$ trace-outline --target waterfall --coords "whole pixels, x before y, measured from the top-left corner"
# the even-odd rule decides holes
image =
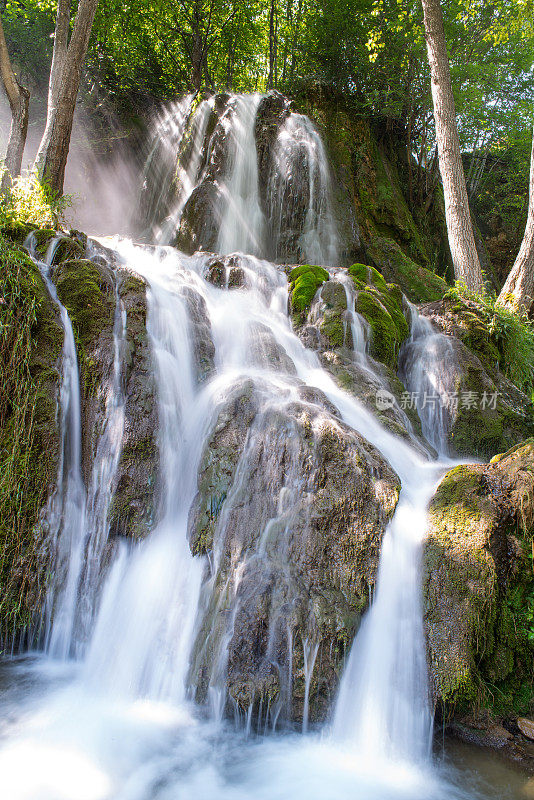
[[[458,369],[451,338],[435,331],[430,320],[421,316],[415,306],[408,304],[411,316],[411,335],[409,341],[404,344],[399,359],[399,370],[405,386],[412,395],[414,405],[421,420],[425,437],[434,447],[439,454],[447,456],[449,451],[448,436],[455,413],[454,402],[458,403],[456,384]]]
[[[158,244],[169,244],[181,231],[190,249],[202,249],[224,254],[239,252],[265,258],[316,264],[337,264],[339,257],[339,240],[333,209],[331,182],[327,156],[319,133],[307,117],[293,113],[281,124],[272,147],[266,186],[259,186],[257,114],[263,96],[259,94],[245,95],[214,96],[201,102],[195,109],[191,95],[170,106],[156,118],[144,174],[144,206],[145,226]],[[191,239],[191,229],[195,230],[201,240]]]
[[[126,335],[126,314],[116,285],[115,288],[115,311],[113,331],[113,367],[106,394],[103,427],[97,444],[88,491],[86,506],[86,526],[84,548],[84,564],[78,575],[79,586],[76,600],[77,606],[78,628],[76,642],[76,654],[80,657],[91,632],[93,618],[97,602],[97,597],[102,579],[102,566],[108,539],[108,514],[113,494],[116,488],[116,475],[122,448],[125,412],[125,397],[122,382],[124,346]]]
[[[273,162],[268,189],[268,205],[272,239],[271,247],[277,259],[285,259],[293,247],[300,253],[300,262],[321,265],[335,265],[338,260],[339,247],[338,236],[333,216],[329,167],[321,137],[309,119],[301,114],[290,114],[279,131],[273,150]],[[300,228],[295,229],[295,223],[298,219],[302,221]]]
[[[168,246],[144,247],[122,239],[109,243],[121,268],[141,275],[147,283],[147,327],[157,394],[160,465],[157,512],[152,531],[142,542],[123,538],[107,550],[108,516],[120,456],[126,400],[122,383],[126,318],[116,287],[113,365],[106,396],[105,415],[85,490],[81,467],[81,404],[75,338],[67,312],[58,297],[51,272],[54,242],[41,270],[65,329],[59,409],[62,451],[57,489],[46,513],[57,568],[48,603],[47,653],[59,659],[78,658],[74,680],[27,709],[0,749],[0,771],[15,800],[162,800],[202,796],[217,800],[368,797],[372,800],[451,800],[461,793],[431,776],[429,758],[432,729],[421,602],[420,562],[429,499],[448,462],[430,462],[420,450],[388,431],[360,401],[340,387],[291,326],[286,271],[260,256],[295,252],[302,261],[336,265],[338,248],[326,154],[317,130],[303,115],[289,114],[277,132],[268,187],[259,185],[255,132],[260,96],[233,96],[194,103],[190,95],[160,118],[147,169],[147,201],[154,235],[170,242],[200,196],[215,221],[213,248],[232,259],[218,259],[202,251],[190,256]],[[399,500],[383,536],[374,598],[354,640],[342,676],[331,726],[320,739],[309,732],[313,681],[321,662],[319,598],[305,597],[288,564],[302,550],[304,571],[313,567],[305,555],[313,514],[313,487],[324,479],[318,451],[325,426],[342,434],[402,484]],[[412,308],[412,334],[402,353],[403,373],[410,391],[435,391],[443,401],[448,385],[438,380],[445,344]],[[237,420],[239,435],[225,441],[225,462],[213,480],[223,484],[216,506],[209,507],[212,543],[194,542],[194,515],[203,465],[231,420]],[[369,330],[356,311],[354,288],[343,273],[331,269],[331,277],[344,285],[347,299],[347,337],[352,334],[355,363],[384,385],[367,350]],[[302,654],[302,737],[278,737],[257,747],[241,736],[273,730],[291,715],[295,659]],[[227,687],[249,656],[232,644],[236,636],[241,650],[262,651],[259,689],[243,679],[236,700]],[[420,408],[426,436],[442,454],[445,425]],[[247,637],[247,625],[257,609],[263,614],[261,638]],[[242,731],[233,733],[224,719],[233,706]],[[373,466],[373,492],[381,493],[379,466]],[[268,214],[262,212],[262,189],[266,190]],[[205,555],[192,555],[196,543]]]
[[[227,139],[229,151],[227,173],[220,186],[220,197],[222,209],[217,247],[217,253],[226,254],[236,251],[261,256],[264,246],[264,219],[260,206],[258,182],[258,169],[254,125],[261,95],[236,96],[230,108],[231,114],[227,124]]]
[[[49,500],[45,515],[48,545],[51,549],[54,579],[50,584],[46,601],[45,624],[45,644],[47,652],[54,658],[65,659],[74,654],[81,656],[94,611],[95,599],[101,579],[102,562],[108,535],[107,516],[114,489],[114,480],[122,445],[125,400],[121,383],[121,365],[125,326],[125,314],[115,289],[114,351],[112,375],[107,390],[102,431],[97,443],[88,497],[82,475],[82,417],[78,360],[72,324],[67,310],[58,297],[52,274],[54,257],[62,236],[55,237],[50,241],[44,261],[37,260],[34,239],[31,235],[25,245],[38,265],[50,295],[58,308],[64,332],[59,404],[60,454],[56,490]]]
[[[38,265],[48,290],[59,311],[64,333],[59,403],[60,452],[56,489],[49,501],[46,511],[46,523],[56,578],[49,590],[46,602],[45,629],[46,649],[53,657],[66,658],[70,652],[73,633],[79,575],[83,564],[83,547],[86,512],[85,491],[81,468],[81,406],[78,362],[72,325],[67,310],[59,300],[56,289],[51,277],[51,267],[61,236],[51,239],[44,261],[37,261],[34,237],[30,235],[26,247]]]

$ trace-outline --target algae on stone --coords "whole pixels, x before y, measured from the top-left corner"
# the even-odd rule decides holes
[[[529,439],[492,461],[489,466],[467,465],[456,467],[445,475],[430,505],[428,537],[424,548],[424,576],[425,618],[433,692],[445,717],[458,712],[476,714],[481,706],[501,714],[531,711],[534,645],[534,583],[531,564],[532,540],[534,533],[534,439]]]

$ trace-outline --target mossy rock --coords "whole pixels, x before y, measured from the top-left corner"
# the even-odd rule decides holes
[[[329,274],[326,269],[319,266],[301,265],[292,269],[289,274],[289,278],[291,295],[291,303],[293,312],[303,320],[318,290],[325,282],[329,280]]]
[[[356,286],[362,288],[368,285],[374,286],[383,291],[387,290],[387,285],[385,279],[378,270],[371,266],[357,263],[349,267],[348,271]]]
[[[352,349],[353,345],[351,329],[347,319],[347,298],[344,286],[337,281],[331,280],[323,286],[321,293],[321,299],[323,306],[322,321],[320,325],[320,330],[330,347],[335,349],[344,347]]]
[[[22,628],[29,625],[38,613],[46,588],[47,555],[42,546],[43,532],[39,523],[40,513],[54,485],[57,475],[60,444],[57,411],[63,331],[57,307],[51,298],[38,268],[21,247],[0,236],[1,286],[0,325],[0,467],[2,474],[0,489],[0,630],[15,639]]]
[[[456,384],[459,400],[457,412],[452,421],[449,438],[452,449],[456,455],[467,457],[474,455],[488,461],[496,451],[505,451],[513,446],[519,440],[534,435],[534,411],[530,399],[522,393],[502,375],[496,378],[485,370],[479,359],[461,342],[457,341],[453,345],[455,349],[458,369]],[[469,397],[473,398],[473,403],[469,402]]]
[[[1,231],[2,235],[19,245],[23,245],[30,234],[35,232],[38,229],[37,226],[29,223],[24,223],[17,220],[12,220],[7,222],[2,226]]]
[[[82,346],[88,348],[103,328],[112,324],[115,304],[114,297],[114,288],[109,272],[91,261],[84,259],[63,261],[54,273],[54,279],[60,299],[67,309],[77,337]]]
[[[489,465],[462,465],[450,470],[441,481],[429,508],[429,531],[424,552],[425,616],[433,690],[442,715],[447,718],[454,714],[477,714],[482,707],[496,714],[530,713],[532,709],[532,666],[534,647],[531,632],[534,628],[534,583],[531,564],[532,540],[534,532],[534,439],[530,439],[497,458]]]
[[[371,258],[386,280],[399,285],[401,289],[410,301],[415,303],[428,302],[441,298],[449,288],[444,280],[430,270],[418,264],[404,252],[397,242],[384,237],[375,237],[368,250]]]
[[[399,287],[392,284],[386,284],[382,275],[372,268],[368,268],[363,265],[355,265],[348,269],[358,290],[355,305],[356,311],[364,317],[370,325],[372,333],[370,348],[371,355],[378,361],[396,370],[398,355],[403,341],[409,337],[409,327],[403,312],[403,297]]]

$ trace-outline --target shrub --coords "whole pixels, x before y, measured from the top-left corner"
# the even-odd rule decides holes
[[[512,382],[526,393],[534,398],[534,325],[528,318],[525,313],[513,311],[498,304],[497,299],[494,295],[479,295],[470,291],[462,282],[456,282],[455,286],[449,290],[445,296],[453,299],[468,300],[476,305],[487,327],[489,336],[498,349],[500,356],[499,367]]]
[[[47,185],[40,182],[35,172],[26,172],[13,180],[9,198],[3,200],[0,206],[0,222],[7,223],[16,222],[36,225],[40,227],[57,228],[64,219],[65,212],[72,204],[71,196],[66,195],[59,197],[49,189]]]

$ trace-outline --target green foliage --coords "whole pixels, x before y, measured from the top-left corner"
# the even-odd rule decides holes
[[[21,82],[32,90],[32,94],[36,92],[45,92],[48,84],[49,72],[52,54],[56,6],[55,0],[7,0],[2,5],[2,20],[9,52]]]
[[[12,223],[18,223],[57,228],[64,218],[64,214],[71,204],[71,199],[68,194],[58,198],[46,185],[41,183],[34,172],[26,172],[13,180],[8,200],[1,201],[0,210],[0,220],[1,224]]]
[[[486,325],[488,334],[491,341],[497,348],[500,355],[499,366],[504,373],[515,385],[534,398],[534,325],[525,314],[512,311],[498,304],[496,296],[490,295],[478,295],[468,290],[464,284],[458,282],[447,293],[445,297],[473,302],[479,311]]]

